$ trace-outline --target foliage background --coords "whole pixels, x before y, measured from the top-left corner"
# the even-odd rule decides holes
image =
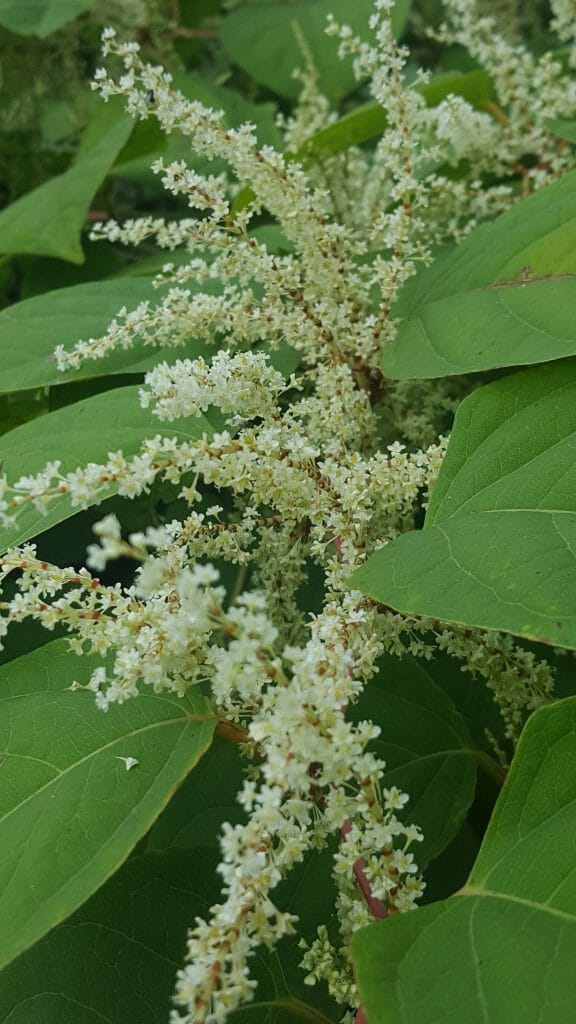
[[[558,702],[531,717],[515,754],[490,693],[448,657],[385,659],[356,711],[383,729],[377,744],[395,785],[411,794],[410,811],[426,836],[419,863],[426,871],[425,909],[363,930],[352,944],[360,990],[370,1024],[459,1022],[463,1004],[471,1021],[507,1022],[522,1012],[524,1020],[563,1024],[575,995],[570,970],[576,948],[571,850],[574,821],[574,574],[565,549],[574,550],[573,509],[574,361],[541,363],[574,355],[573,174],[520,205],[417,277],[402,299],[410,316],[384,357],[384,374],[407,381],[407,402],[422,398],[415,379],[450,378],[434,428],[448,433],[459,401],[455,437],[423,530],[407,533],[359,572],[357,586],[402,613],[520,635],[527,657],[544,658],[556,669]],[[151,278],[165,258],[145,242],[136,253],[87,236],[93,221],[152,214],[182,217],[187,206],[165,193],[147,167],[154,158],[179,159],[184,149],[176,138],[165,139],[150,121],[134,126],[114,103],[103,109],[87,88],[99,60],[100,27],[108,22],[139,40],[148,59],[168,66],[184,93],[224,109],[231,126],[253,119],[264,142],[279,144],[276,112],[290,113],[297,85],[288,72],[302,52],[285,31],[298,7],[325,91],[343,118],[336,133],[308,143],[307,158],[321,160],[327,146],[374,145],[373,111],[347,122],[371,98],[333,58],[334,47],[319,28],[328,9],[360,30],[371,5],[330,0],[152,3],[16,3],[0,0],[0,198],[1,302],[0,459],[11,477],[38,469],[57,449],[72,466],[105,458],[115,438],[129,454],[150,431],[151,419],[133,401],[151,359],[144,349],[116,354],[96,369],[60,374],[46,358],[56,345],[99,334],[122,304],[135,305],[151,294]],[[213,735],[211,712],[199,695],[175,709],[166,697],[145,697],[101,716],[89,694],[68,692],[80,671],[65,642],[26,622],[11,630],[2,653],[0,750],[6,758],[0,779],[1,914],[10,924],[0,940],[0,1015],[12,1024],[116,1024],[167,1021],[176,972],[182,964],[187,926],[217,899],[217,839],[220,822],[240,818],[235,799],[243,775],[236,747]],[[110,493],[103,505],[73,515],[65,500],[43,521],[32,511],[3,536],[3,548],[36,535],[41,558],[81,569],[94,522],[113,510],[129,532],[171,519],[182,511],[176,489],[164,483],[132,503]],[[336,1021],[341,1013],[323,989],[305,985],[297,942],[288,938],[280,952],[257,956],[258,999],[240,1014],[248,1022]],[[430,41],[424,30],[441,19],[440,2],[398,3],[397,16],[415,63],[432,69],[441,92],[446,75],[482,74],[462,49]],[[312,942],[319,916],[334,926],[329,850],[310,856],[286,884],[279,900],[301,919],[301,933]],[[543,53],[550,45],[546,4],[501,1],[495,10],[504,30]],[[528,265],[533,279],[530,296],[495,287]],[[541,601],[509,605],[508,587],[533,594],[535,572],[543,575]],[[311,574],[301,596],[311,611],[321,604],[321,582]],[[255,229],[280,251],[285,243],[265,213]],[[465,591],[460,570],[471,576],[483,566],[486,595]],[[103,582],[131,582],[131,564],[120,559]],[[509,443],[523,434],[538,439],[538,452]],[[465,87],[482,100],[485,81],[472,77]],[[524,241],[505,258],[515,224]],[[557,128],[569,147],[576,137],[573,124]],[[125,758],[139,755],[139,771],[127,771]],[[448,576],[445,545],[458,554]],[[291,372],[290,353],[283,353],[282,372]],[[464,328],[472,343],[463,351],[459,343]],[[494,567],[502,589],[494,600]],[[67,832],[66,854],[54,856]]]

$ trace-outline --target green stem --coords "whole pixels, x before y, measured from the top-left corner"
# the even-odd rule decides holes
[[[476,758],[481,769],[501,788],[506,780],[507,774],[506,770],[495,760],[487,753],[478,749],[475,753]]]
[[[236,600],[244,590],[248,574],[248,564],[242,564],[239,568],[233,588],[230,597],[229,605],[233,605]]]

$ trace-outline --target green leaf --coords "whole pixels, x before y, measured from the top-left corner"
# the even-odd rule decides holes
[[[576,174],[575,170],[516,204],[493,222],[479,227],[459,245],[437,258],[431,266],[418,274],[405,285],[393,313],[404,321],[394,341],[384,348],[381,364],[385,375],[395,378],[419,378],[507,364],[506,343],[501,331],[511,332],[511,344],[515,359],[521,357],[523,343],[529,355],[522,362],[531,362],[538,347],[539,320],[534,310],[534,301],[542,295],[550,310],[557,295],[566,301],[573,293],[573,281],[537,281],[524,288],[528,280],[576,274]],[[556,353],[562,353],[562,333],[566,323],[556,315],[546,328],[552,337],[542,339],[541,351],[545,352],[549,344],[554,345]],[[473,327],[475,317],[481,317],[482,330],[491,334],[479,349],[479,327]],[[524,343],[518,318],[522,318],[525,310],[528,316]],[[439,316],[443,318],[444,335],[440,339]],[[451,320],[457,320],[460,326],[457,337]],[[570,343],[574,332],[570,330],[565,342]],[[470,342],[466,333],[473,326]]]
[[[360,992],[370,1024],[461,1024],[508,1024],[519,1019],[525,1024],[563,1024],[572,1019],[576,988],[573,965],[576,954],[576,874],[574,870],[574,834],[576,827],[576,778],[573,767],[576,756],[576,700],[571,698],[539,711],[529,720],[467,885],[455,897],[407,915],[393,917],[359,932],[352,940],[352,951]]]
[[[124,1024],[129,1020],[143,1024],[158,1024],[168,1020],[177,971],[182,967],[187,930],[196,916],[206,914],[215,888],[216,857],[213,850],[188,849],[132,857],[112,879],[69,919],[54,930],[0,973],[0,1018],[19,1024],[94,1024],[105,1021],[109,1024]]]
[[[146,300],[156,306],[164,293],[153,287],[150,278],[128,278],[124,277],[63,288],[10,306],[0,312],[0,345],[3,355],[1,385],[3,393],[130,372],[144,372],[164,359],[173,360],[184,356],[194,358],[206,351],[205,342],[192,341],[179,350],[146,345],[136,337],[130,349],[117,349],[102,359],[85,360],[79,368],[63,372],[58,370],[52,354],[59,343],[70,349],[80,339],[86,340],[102,336],[121,308],[133,309]]]
[[[570,142],[576,144],[576,121],[572,120],[557,118],[549,118],[547,121],[547,126],[553,133]]]
[[[71,692],[72,682],[86,683],[99,661],[91,656],[78,657],[68,652],[66,641],[57,641],[0,668],[0,750],[4,759],[0,773],[0,916],[11,925],[0,933],[0,965],[9,962],[75,909],[115,871],[141,836],[145,834],[177,786],[210,744],[215,721],[206,703],[194,689],[184,699],[144,692],[136,699],[111,707],[106,714],[97,709],[92,692]],[[127,771],[124,757],[135,758],[139,762]]]
[[[94,195],[111,168],[118,153],[127,140],[132,130],[132,119],[119,112],[120,108],[114,103],[99,109],[93,122],[88,127],[92,144],[81,151],[75,163],[66,171],[18,199],[0,214],[0,252],[8,254],[31,254],[55,257],[74,263],[82,263],[84,259],[80,238],[85,219]]]
[[[503,782],[504,772],[499,763],[494,760],[494,740],[500,750],[509,753],[510,741],[506,738],[503,720],[498,707],[488,687],[464,669],[456,658],[438,652],[425,666],[437,685],[446,692],[465,721],[479,759],[479,767],[483,768],[493,779],[499,778],[499,783]]]
[[[216,734],[213,744],[200,763],[194,774],[185,781],[153,826],[147,839],[146,846],[147,851],[166,849],[172,847],[215,846],[219,836],[221,823],[225,821],[235,824],[245,820],[245,815],[236,797],[243,784],[243,770],[245,763],[241,759],[237,745],[222,739]]]
[[[381,728],[381,736],[370,746],[386,763],[385,786],[394,785],[411,796],[407,812],[410,821],[422,827],[424,837],[415,854],[421,868],[444,849],[460,829],[474,796],[476,776],[476,762],[480,752],[475,750],[466,724],[449,697],[435,682],[429,666],[420,664],[410,655],[400,659],[388,655],[382,659],[377,677],[370,684],[353,710],[354,717],[360,720],[368,718]]]
[[[576,277],[538,279],[499,287],[495,286],[455,294],[435,302],[426,302],[415,315],[407,317],[401,324],[396,339],[383,351],[382,366],[387,376],[396,379],[425,379],[480,371],[493,368],[545,362],[576,354],[576,323],[573,312],[576,295]]]
[[[33,35],[44,38],[57,30],[79,15],[93,6],[95,0],[0,0],[0,25],[15,33],[22,35]]]
[[[576,465],[573,457],[576,440],[576,361],[569,360],[519,373],[474,392],[459,406],[445,462],[432,497],[424,530],[405,534],[376,552],[351,578],[351,585],[379,601],[408,614],[424,615],[469,626],[501,630],[557,646],[576,648]]]
[[[302,37],[319,74],[318,83],[320,91],[330,99],[338,101],[357,86],[350,61],[342,62],[336,58],[337,42],[325,33],[328,14],[333,14],[337,22],[350,25],[354,33],[366,39],[370,38],[368,22],[373,10],[372,0],[356,0],[352,6],[348,0],[310,0],[287,5],[278,3],[259,8],[257,18],[250,7],[243,7],[231,12],[222,23],[219,36],[229,57],[252,76],[259,83],[284,96],[292,99],[297,97],[301,87],[299,81],[293,77],[294,69],[305,66],[306,58],[300,41]],[[400,35],[406,22],[409,9],[408,0],[396,0],[393,17],[396,34]]]
[[[86,239],[83,243],[85,259],[82,264],[65,263],[61,259],[39,256],[21,256],[17,258],[17,272],[20,284],[19,299],[23,301],[41,294],[45,295],[49,292],[92,282],[97,282],[117,275],[124,270],[124,259],[118,248],[108,241]]]
[[[140,407],[138,399],[139,386],[131,386],[106,392],[48,414],[7,433],[0,438],[0,460],[10,483],[14,483],[20,476],[40,472],[47,462],[57,458],[61,460],[61,472],[66,473],[86,464],[106,462],[109,453],[117,451],[120,446],[126,458],[136,455],[145,439],[160,435],[187,442],[213,432],[207,417],[201,416],[175,421],[169,425],[160,422],[151,412]],[[23,505],[16,511],[13,524],[0,529],[0,550],[22,543],[74,514],[69,495],[63,494],[52,498],[47,514],[42,514],[30,503]],[[102,488],[95,505],[116,492],[117,487],[112,483]]]

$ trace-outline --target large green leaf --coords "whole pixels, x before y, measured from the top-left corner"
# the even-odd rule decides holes
[[[428,511],[424,530],[405,534],[376,552],[351,578],[351,585],[378,600],[401,611],[488,629],[497,629],[560,646],[576,648],[576,463],[574,457],[576,441],[576,361],[569,360],[520,373],[473,392],[459,407],[445,461]]]
[[[127,277],[72,286],[31,298],[6,308],[0,314],[0,348],[2,352],[2,370],[0,374],[0,386],[3,393],[129,372],[144,372],[163,359],[194,358],[206,351],[204,342],[191,341],[183,348],[162,349],[155,346],[146,346],[137,337],[129,349],[117,349],[102,359],[84,361],[78,369],[59,372],[52,354],[58,344],[70,349],[80,339],[100,338],[121,308],[134,309],[142,302],[149,301],[156,306],[163,294],[153,287],[150,278],[133,278]]]
[[[299,81],[293,77],[294,68],[305,66],[306,58],[299,37],[303,39],[319,73],[318,85],[321,92],[332,100],[339,100],[354,88],[356,83],[349,60],[345,62],[338,61],[336,54],[337,42],[325,33],[328,15],[332,13],[337,21],[351,26],[355,34],[370,39],[368,22],[373,10],[373,0],[356,0],[352,6],[348,0],[302,0],[292,4],[275,3],[260,8],[256,18],[254,10],[249,7],[242,7],[232,12],[224,19],[220,31],[220,38],[230,58],[244,69],[259,83],[288,98],[297,98],[301,87]],[[396,33],[400,34],[405,24],[409,9],[409,0],[396,0],[393,17]]]
[[[94,5],[94,0],[0,0],[0,25],[15,33],[22,35],[33,35],[44,38],[64,25]]]
[[[572,352],[574,332],[554,303],[573,301],[574,280],[537,280],[576,274],[576,172],[572,172],[515,205],[491,223],[480,226],[462,243],[436,259],[432,266],[416,275],[404,288],[393,312],[403,320],[395,340],[383,350],[382,367],[386,375],[395,378],[420,378],[553,358]],[[536,304],[542,303],[545,320],[539,319]]]
[[[40,472],[47,462],[56,459],[61,461],[61,472],[65,473],[90,463],[105,463],[109,454],[121,448],[127,459],[136,454],[145,440],[159,434],[182,441],[188,441],[212,432],[211,424],[205,416],[191,417],[168,424],[162,423],[149,410],[141,409],[138,399],[139,387],[131,386],[106,392],[38,418],[4,435],[0,440],[0,459],[9,481],[13,483],[21,476]],[[16,511],[12,525],[0,529],[0,550],[22,543],[75,513],[68,495],[62,494],[52,498],[46,515],[37,510],[30,501]],[[97,503],[115,493],[118,487],[112,482],[99,492]]]
[[[204,699],[194,690],[184,699],[144,692],[136,699],[111,707],[106,714],[97,709],[92,692],[71,692],[72,682],[86,683],[98,661],[92,657],[69,654],[66,641],[57,641],[0,668],[0,749],[3,759],[0,775],[0,915],[5,924],[0,933],[0,964],[9,962],[82,903],[117,868],[140,837],[148,830],[174,790],[210,744],[215,721]],[[138,763],[128,770],[123,758],[134,758]]]
[[[576,353],[576,323],[573,312],[576,299],[576,277],[567,276],[473,290],[452,295],[436,302],[427,302],[412,316],[408,316],[401,324],[396,339],[384,349],[382,364],[387,376],[399,379],[432,378],[478,371],[499,367],[522,365],[559,359]]]
[[[402,660],[389,656],[382,659],[378,675],[368,687],[353,712],[358,719],[368,718],[381,728],[381,735],[371,746],[386,763],[385,786],[394,785],[409,794],[410,802],[405,812],[410,821],[420,826],[424,834],[424,840],[415,851],[417,862],[422,867],[441,852],[459,830],[474,797],[477,759],[487,756],[474,748],[466,723],[447,694],[436,684],[428,666],[420,665],[413,657],[405,656]]]
[[[571,698],[536,713],[528,723],[468,883],[456,896],[408,915],[396,916],[359,932],[351,942],[361,996],[370,1024],[473,1024],[506,1024],[520,1020],[525,1024],[565,1024],[573,1018],[576,984],[573,966],[576,955],[576,873],[574,869],[574,835],[576,827],[576,699]]]
[[[85,219],[94,195],[105,178],[132,130],[132,119],[120,112],[120,107],[115,103],[99,108],[92,124],[88,126],[90,144],[83,147],[73,165],[66,171],[18,199],[0,214],[0,252],[7,254],[30,254],[56,257],[74,263],[82,263],[84,259],[80,238]]]

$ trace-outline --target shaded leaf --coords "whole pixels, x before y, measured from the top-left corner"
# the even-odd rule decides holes
[[[197,916],[206,917],[219,896],[218,857],[213,847],[192,847],[133,856],[95,896],[72,916],[0,973],[0,1014],[15,1024],[94,1024],[104,1019],[110,1024],[124,1024],[127,1019],[143,1024],[163,1024],[169,1017],[177,972],[183,965],[187,931]],[[332,1009],[320,990],[303,986],[304,974],[297,965],[302,953],[294,939],[282,941],[279,952],[286,954],[288,947],[295,955],[292,961],[283,957],[281,968],[277,957],[261,949],[250,965],[258,984],[254,1001],[232,1016],[230,1020],[250,1024],[294,1024],[299,1021],[328,1024],[337,1018],[324,1016]],[[327,861],[317,855],[295,869],[290,893],[284,893],[282,905],[301,918],[310,916],[310,908],[324,892],[319,872]]]
[[[409,655],[399,659],[388,655],[381,660],[378,674],[366,689],[353,713],[360,720],[368,718],[381,728],[381,736],[370,746],[387,763],[383,785],[396,787],[410,795],[410,801],[406,811],[407,818],[423,829],[424,839],[414,852],[418,865],[422,867],[439,854],[458,832],[474,797],[478,751],[474,747],[466,723],[447,694],[435,683],[428,665],[421,664]]]
[[[346,0],[314,0],[287,5],[278,3],[259,8],[257,18],[249,7],[243,7],[229,13],[221,24],[220,38],[229,57],[252,76],[259,83],[288,98],[297,98],[301,85],[293,75],[294,68],[303,67],[306,59],[300,40],[302,36],[319,75],[318,84],[320,91],[330,99],[337,101],[355,88],[356,84],[350,61],[339,61],[336,56],[337,42],[325,33],[328,14],[333,14],[337,22],[349,24],[355,35],[370,39],[368,20],[373,11],[373,0],[358,0],[352,5]],[[400,36],[405,24],[409,9],[408,0],[396,0],[393,16],[395,31]]]
[[[215,847],[219,836],[221,823],[225,821],[235,824],[244,820],[245,814],[236,798],[243,784],[245,763],[241,758],[237,746],[220,738],[216,735],[213,744],[194,773],[182,785],[152,828],[146,842],[146,849],[150,851],[166,849],[172,847]]]
[[[0,0],[0,25],[15,33],[22,35],[33,35],[43,38],[54,32],[79,15],[93,6],[95,0]]]
[[[117,275],[124,266],[119,251],[108,241],[93,241],[86,239],[83,243],[85,259],[82,264],[65,263],[60,259],[38,256],[21,256],[17,258],[17,266],[20,283],[19,299],[22,301],[38,295],[90,282],[100,281]]]

